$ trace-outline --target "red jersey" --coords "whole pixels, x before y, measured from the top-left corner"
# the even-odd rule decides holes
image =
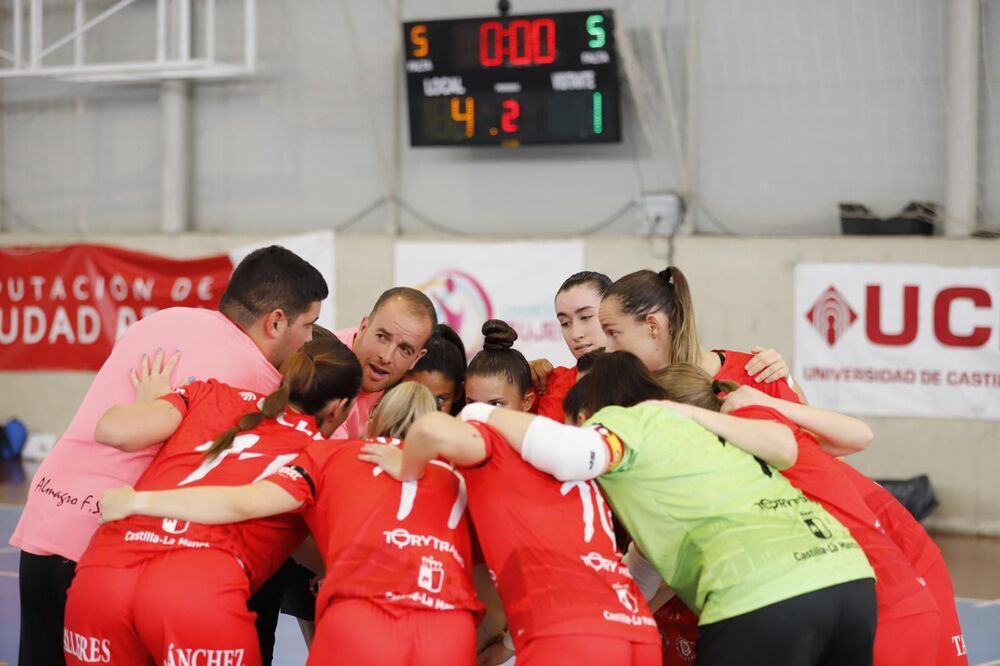
[[[483,435],[487,454],[483,461],[462,471],[468,484],[469,509],[487,563],[502,600],[513,639],[518,651],[530,639],[542,636],[593,635],[654,644],[660,641],[648,607],[617,552],[609,509],[596,482],[561,482],[527,464],[502,436],[484,423],[470,422]]]
[[[942,557],[940,550],[923,527],[909,511],[887,490],[845,462],[841,461],[842,472],[852,483],[876,517],[879,527],[901,550],[918,574],[923,575]]]
[[[902,551],[882,530],[875,515],[844,471],[844,464],[823,451],[812,434],[796,425],[779,412],[770,408],[755,405],[732,411],[731,415],[746,418],[775,421],[789,427],[795,435],[798,446],[798,461],[790,468],[782,471],[782,475],[809,498],[817,502],[846,527],[865,553],[876,574],[876,586],[879,620],[887,620],[937,610],[933,598],[919,579],[918,575]]]
[[[538,397],[532,411],[536,414],[547,417],[561,423],[565,423],[565,414],[563,408],[563,402],[567,394],[576,382],[578,378],[578,369],[574,366],[573,368],[555,367],[548,376],[546,384],[546,392]]]
[[[713,378],[720,381],[727,380],[755,388],[771,396],[800,404],[801,400],[788,383],[788,377],[769,383],[755,381],[753,377],[745,369],[746,364],[754,357],[750,354],[729,350],[713,350],[722,359],[722,367]]]
[[[178,409],[183,417],[180,426],[159,451],[151,464],[135,484],[136,490],[145,491],[201,486],[237,486],[251,483],[273,473],[294,459],[315,439],[321,439],[315,419],[289,409],[275,419],[265,419],[256,428],[238,434],[230,448],[209,459],[205,454],[215,436],[235,425],[241,416],[257,410],[262,395],[211,380],[192,383],[162,398]],[[293,513],[224,525],[209,525],[143,516],[133,516],[101,526],[78,565],[132,566],[166,550],[185,548],[215,548],[234,554],[245,568],[254,590],[275,572],[308,533],[301,517]]]
[[[471,579],[472,558],[468,523],[465,514],[466,498],[463,478],[448,464],[432,460],[421,480],[399,483],[379,467],[357,459],[362,445],[373,441],[396,447],[400,441],[381,439],[375,440],[349,440],[311,445],[297,459],[268,479],[303,503],[302,514],[316,540],[327,568],[316,604],[317,623],[332,600],[348,598],[372,600],[391,613],[404,609],[482,611]]]

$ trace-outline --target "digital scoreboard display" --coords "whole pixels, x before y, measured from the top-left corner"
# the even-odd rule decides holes
[[[403,25],[411,146],[483,145],[513,147],[536,144],[609,143],[620,142],[619,86],[614,35],[614,16],[612,10],[412,22]]]

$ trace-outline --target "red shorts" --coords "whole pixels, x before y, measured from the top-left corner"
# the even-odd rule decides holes
[[[471,612],[459,610],[443,611],[407,609],[390,613],[378,604],[364,599],[345,599],[329,604],[318,623],[309,654],[308,666],[320,666],[333,663],[354,664],[406,664],[410,666],[471,665],[476,664],[476,630],[475,617]]]
[[[154,557],[139,566],[127,568],[92,566],[78,570],[68,593],[64,628],[64,652],[69,666],[108,662],[120,666],[145,666],[151,664],[217,664],[221,666],[259,666],[261,662],[254,614],[248,611],[249,583],[245,572],[233,556],[218,550],[170,551]]]
[[[563,635],[561,636],[540,637],[531,639],[518,650],[515,658],[517,666],[549,666],[555,664],[571,664],[575,666],[606,666],[610,664],[625,666],[660,666],[662,662],[660,646],[655,643],[641,643],[620,639],[597,636],[575,635]]]
[[[935,612],[927,612],[888,620],[879,620],[876,631],[873,655],[873,666],[933,666],[937,663],[936,656],[939,642],[940,626],[939,614]]]
[[[926,570],[918,573],[924,580],[938,607],[940,623],[940,629],[937,653],[937,666],[968,666],[968,656],[956,608],[954,591],[950,575],[942,555],[939,553]]]
[[[654,615],[661,638],[662,646],[662,653],[664,666],[689,666],[694,663],[696,654],[696,643],[698,636],[698,617],[675,595],[657,611]]]

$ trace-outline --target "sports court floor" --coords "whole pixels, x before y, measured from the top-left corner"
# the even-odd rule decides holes
[[[1000,566],[1000,539],[965,537],[936,537],[950,567],[958,597],[958,608],[965,634],[970,664],[974,666],[1000,666]],[[0,462],[0,584],[0,665],[16,666],[19,625],[18,590],[18,550],[7,545],[20,513],[28,483],[34,471],[32,467]],[[296,623],[287,616],[282,616],[276,641],[274,666],[303,666],[307,653]]]

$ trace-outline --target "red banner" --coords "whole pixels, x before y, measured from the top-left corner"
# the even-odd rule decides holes
[[[80,244],[60,247],[0,247],[0,370],[98,370],[109,354],[115,341],[130,324],[162,308],[180,306],[216,308],[234,266],[226,254],[191,260],[178,260],[106,246]]]

